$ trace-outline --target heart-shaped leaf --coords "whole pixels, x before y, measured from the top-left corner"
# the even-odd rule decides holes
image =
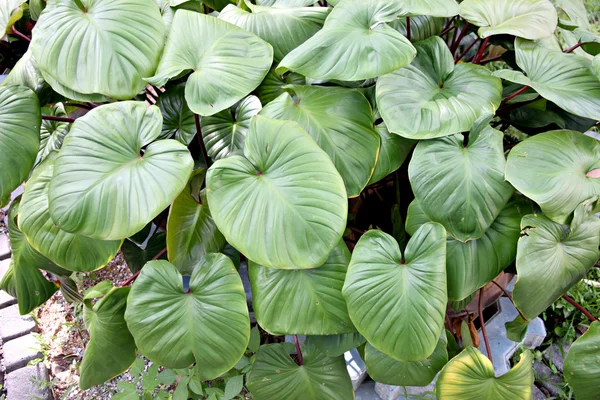
[[[346,352],[358,347],[365,343],[366,339],[358,332],[353,332],[353,333],[334,335],[317,335],[307,336],[305,343],[306,347],[311,346],[315,347],[326,355],[331,357],[340,356]]]
[[[130,99],[143,89],[145,84],[142,78],[149,76],[154,72],[164,44],[165,28],[158,6],[154,1],[138,0],[56,0],[47,5],[34,28],[31,49],[40,69],[53,78],[47,82],[56,90],[65,94],[60,86],[84,94],[99,94],[120,99]]]
[[[189,145],[196,135],[196,126],[193,112],[189,108],[185,99],[185,85],[177,85],[169,87],[167,91],[159,96],[156,106],[160,109],[163,117],[163,121],[160,138],[165,139],[173,137],[178,141],[185,145]]]
[[[520,222],[523,215],[532,211],[518,201],[510,201],[500,212],[498,216],[481,238],[464,243],[450,236],[447,237],[447,255],[446,262],[448,293],[449,299],[457,301],[467,298],[472,293],[492,280],[515,260],[518,240],[520,236]],[[409,205],[406,223],[406,230],[411,236],[424,223],[431,222],[423,211],[417,199]]]
[[[141,353],[154,362],[169,368],[185,368],[196,361],[202,380],[214,379],[234,366],[242,356],[249,342],[250,324],[242,280],[229,258],[221,254],[208,254],[196,267],[191,276],[188,293],[184,292],[181,275],[174,266],[166,261],[152,261],[146,264],[134,284],[130,293],[125,318],[129,328]]]
[[[26,186],[21,203],[18,220],[19,226],[33,247],[56,264],[68,270],[86,272],[93,271],[106,265],[116,254],[122,244],[121,240],[104,241],[66,232],[56,225],[50,216],[49,209],[48,195],[49,187],[55,168],[56,153],[53,153],[41,164],[36,168]]]
[[[295,400],[327,400],[352,399],[354,395],[351,382],[346,369],[346,364],[343,357],[330,357],[315,351],[304,353],[304,365],[297,365],[289,354],[293,347],[288,344],[274,344],[261,346],[256,355],[255,360],[247,377],[247,386],[255,400],[276,400],[280,399]]]
[[[367,342],[365,349],[365,362],[369,376],[377,382],[389,385],[402,386],[426,386],[433,380],[435,376],[448,361],[448,353],[446,348],[447,344],[446,333],[443,331],[432,355],[422,361],[410,362],[401,362],[379,351]]]
[[[315,79],[334,79],[346,81],[354,81],[377,77],[408,65],[416,55],[415,49],[405,37],[385,23],[395,20],[402,10],[402,2],[397,0],[390,1],[386,0],[345,0],[335,7],[325,21],[324,28],[287,55],[277,67],[276,72],[282,74],[290,70]]]
[[[258,6],[245,2],[252,12],[248,12],[230,4],[219,14],[219,18],[252,32],[273,46],[275,61],[280,61],[290,52],[307,40],[321,29],[330,9],[326,7],[305,7],[283,8]]]
[[[409,241],[403,258],[397,243],[393,237],[383,232],[375,230],[369,231],[362,236],[354,249],[343,289],[351,319],[358,330],[375,348],[400,361],[422,361],[433,353],[443,329],[447,298],[445,261],[446,257],[446,230],[438,223],[425,223]]]
[[[600,390],[600,365],[599,361],[600,338],[600,322],[596,321],[591,323],[589,329],[579,338],[572,345],[568,353],[564,363],[564,368],[565,378],[579,400],[593,400],[597,397]]]
[[[574,209],[583,201],[596,195],[600,195],[600,177],[594,177],[594,171],[600,170],[600,141],[575,131],[560,130],[548,132],[536,135],[520,143],[511,150],[508,157],[506,168],[506,179],[519,191],[538,203],[547,217],[558,223],[566,223]]]
[[[532,366],[533,356],[529,351],[524,351],[519,362],[508,372],[496,379],[491,361],[478,350],[473,347],[468,347],[457,356],[452,359],[441,371],[436,381],[436,395],[439,400],[456,400],[475,399],[498,400],[527,400],[532,398],[532,387],[534,379]]]
[[[0,87],[0,127],[0,204],[26,179],[33,165],[39,148],[41,117],[39,102],[36,96],[30,89],[20,86]]]
[[[342,292],[347,269],[351,256],[345,243],[342,239],[329,256],[325,264],[317,268],[298,270],[285,270],[269,268],[250,262],[248,271],[253,297],[253,307],[257,321],[263,329],[275,335],[282,334],[327,335],[349,333],[356,331],[351,322]]]
[[[0,84],[0,86],[26,86],[36,93],[37,97],[41,99],[45,97],[51,91],[45,81],[37,66],[37,63],[33,57],[30,49],[28,49],[14,66],[8,75]]]
[[[188,106],[193,112],[203,116],[212,115],[231,106],[247,95],[260,84],[271,66],[274,51],[271,46],[255,35],[234,25],[214,17],[191,11],[180,9],[175,14],[173,26],[168,38],[163,55],[155,75],[147,80],[153,85],[162,86],[170,79],[180,76],[184,72],[193,70],[185,85],[185,96]]]
[[[306,79],[301,75],[294,73],[288,73],[283,76],[276,73],[274,68],[269,71],[269,72],[261,84],[257,88],[255,92],[263,105],[265,105],[274,100],[282,94],[284,93],[283,86],[290,85],[306,85]]]
[[[54,175],[49,187],[50,214],[55,223],[66,232],[76,233],[100,239],[123,239],[136,233],[170,204],[186,185],[193,166],[193,161],[186,147],[175,140],[155,140],[160,134],[162,117],[159,109],[154,106],[148,107],[142,102],[129,101],[110,104],[97,107],[76,121],[64,141],[63,146],[55,163]]]
[[[408,170],[413,192],[424,212],[431,220],[442,224],[453,237],[463,242],[480,238],[494,221],[513,193],[513,187],[504,180],[504,171],[506,163],[503,151],[503,133],[486,126],[478,135],[469,136],[469,142],[465,147],[463,134],[459,134],[433,140],[421,141],[416,146]]]
[[[404,162],[413,148],[416,142],[412,140],[404,138],[398,135],[390,133],[383,122],[375,127],[376,132],[379,134],[381,141],[380,151],[375,169],[368,183],[371,184],[377,182],[398,169]]]
[[[207,150],[208,155],[214,160],[226,157],[232,153],[237,152],[243,149],[245,136],[250,126],[251,118],[259,113],[262,107],[260,100],[255,96],[248,96],[229,108],[211,116],[201,118],[202,134]]]
[[[80,369],[80,378],[79,385],[82,390],[104,383],[128,369],[136,359],[136,346],[133,338],[128,330],[124,317],[127,304],[127,297],[130,292],[130,286],[111,289],[102,299],[92,306],[88,299],[84,304],[84,321],[90,337],[90,341],[87,345]]]
[[[570,113],[595,120],[600,120],[600,81],[591,70],[591,61],[583,57],[573,54],[565,54],[559,51],[549,49],[540,44],[516,38],[515,44],[517,64],[528,76],[518,71],[506,70],[495,71],[493,75],[518,84],[530,86],[542,96]]]
[[[417,56],[409,66],[380,77],[377,82],[376,91],[378,108],[389,130],[402,136],[415,139],[428,139],[468,131],[476,120],[485,114],[494,114],[501,101],[502,85],[500,80],[492,76],[490,72],[483,67],[468,63],[454,64],[453,56],[445,42],[439,37],[435,36],[415,44]]]
[[[297,123],[289,121],[280,121],[256,115],[245,138],[244,156],[238,155],[219,160],[212,165],[207,174],[207,194],[212,216],[228,242],[254,262],[268,267],[288,269],[313,268],[322,265],[341,238],[346,226],[347,210],[347,198],[343,181],[329,157]]]
[[[534,319],[555,301],[572,286],[585,276],[589,269],[593,267],[599,256],[598,248],[600,244],[600,219],[590,214],[592,205],[585,202],[576,208],[571,226],[558,224],[541,214],[525,215],[520,223],[524,235],[519,239],[516,263],[518,278],[513,291],[513,297],[516,305],[528,320]]]
[[[17,20],[22,17],[23,11],[22,4],[26,2],[26,0],[7,0],[0,3],[0,40],[4,40],[5,33],[11,33],[11,28]]]
[[[434,17],[427,15],[418,15],[416,16],[410,16],[410,33],[411,31],[410,39],[413,43],[424,40],[430,37],[441,33],[445,25],[444,18]],[[388,24],[400,32],[402,35],[407,36],[407,17],[400,17],[388,23]]]
[[[472,24],[480,27],[478,31],[480,37],[484,38],[494,35],[507,34],[533,40],[541,39],[552,35],[557,27],[558,20],[557,11],[550,0],[515,0],[511,1],[501,0],[464,0],[460,6],[460,16]]]
[[[68,122],[49,120],[42,120],[40,131],[40,146],[35,163],[37,165],[47,157],[52,151],[60,149],[62,143],[70,128],[70,124]],[[62,103],[58,103],[51,107],[43,107],[41,111],[45,115],[60,117],[64,118],[68,116]]]
[[[380,137],[373,127],[373,116],[369,101],[357,90],[336,87],[296,86],[285,88],[293,94],[285,93],[270,103],[261,111],[261,115],[283,120],[289,120],[297,122],[310,134],[317,143],[330,157],[344,181],[349,198],[359,195],[369,181],[377,162],[380,144]]]

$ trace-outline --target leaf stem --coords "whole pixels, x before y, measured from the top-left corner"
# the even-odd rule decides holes
[[[293,335],[294,342],[298,359],[298,362],[300,366],[303,366],[304,364],[303,357],[299,341],[297,335]]]
[[[351,226],[348,226],[348,230],[349,229],[355,233],[357,233],[359,235],[364,235],[365,233],[365,231],[355,228]]]
[[[443,29],[438,35],[438,36],[442,36],[449,32],[450,30],[454,28],[454,27],[452,24],[454,20],[457,17],[452,17],[448,22],[446,26]]]
[[[455,54],[459,47],[462,40],[465,36],[468,30],[470,23],[466,21],[463,29],[457,39],[453,42],[451,47],[450,50],[453,55]]]
[[[573,299],[567,295],[563,293],[562,298],[572,305],[586,316],[591,322],[598,321],[598,319],[596,318],[587,310]]]
[[[30,38],[24,34],[20,32],[16,29],[14,25],[12,27],[12,33],[22,39],[28,42],[31,42],[31,38]]]
[[[581,42],[579,43],[578,43],[564,51],[564,53],[570,53],[572,52],[583,45],[587,44],[587,42]]]
[[[138,276],[139,276],[141,272],[141,268],[139,271],[134,274],[121,284],[120,287],[123,287],[128,285],[135,281]],[[161,256],[167,252],[167,248],[165,248],[162,250],[153,257],[152,260],[158,260]]]
[[[475,44],[479,42],[479,40],[477,39],[475,39],[456,59],[455,64],[459,62],[473,47]]]
[[[406,36],[409,41],[411,40],[411,21],[409,16],[407,16],[406,19],[406,30],[407,34]]]
[[[508,291],[494,280],[492,280],[491,283],[492,283],[498,287],[511,302],[514,305],[522,319],[525,321],[527,321],[527,319],[516,306],[512,297]]]
[[[491,349],[488,338],[486,330],[485,323],[482,310],[483,288],[482,287],[479,291],[478,308],[478,312],[479,320],[483,337],[484,339],[486,349],[489,360],[493,363]]]
[[[45,120],[56,121],[73,123],[75,120],[74,118],[62,117],[52,116],[46,115],[42,115],[42,119]]]
[[[519,95],[523,93],[527,90],[530,89],[530,86],[527,86],[527,85],[522,88],[516,91],[510,95],[502,101],[502,104],[506,104],[506,103],[514,98]]]
[[[489,36],[483,40],[483,41],[473,61],[474,64],[479,64],[482,58],[483,58],[483,54],[488,44],[489,40]]]
[[[486,64],[490,62],[501,60],[503,57],[503,55],[499,55],[499,56],[492,57],[481,61],[480,63],[481,65]]]
[[[211,162],[207,152],[203,138],[201,132],[201,128],[199,116],[198,114],[194,114],[194,116],[196,128],[197,134],[196,132],[196,137],[201,149],[202,156],[204,160],[206,168],[207,169],[211,166]]]

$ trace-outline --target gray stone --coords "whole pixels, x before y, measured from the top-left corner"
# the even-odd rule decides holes
[[[545,400],[546,398],[546,397],[542,391],[534,384],[533,387],[533,393],[532,400]]]
[[[17,299],[11,296],[7,293],[3,291],[0,291],[0,309],[2,309],[17,303]]]
[[[32,334],[29,334],[4,343],[3,346],[4,365],[7,373],[14,371],[27,365],[29,361],[41,357],[40,346],[37,340]]]
[[[544,389],[552,396],[558,396],[558,389],[562,384],[562,380],[559,376],[554,374],[552,370],[542,362],[535,360],[533,366],[536,375],[535,380],[537,386]]]
[[[435,389],[435,380],[427,386],[423,387],[413,387],[409,386],[405,387],[388,385],[380,383],[375,383],[375,391],[382,400],[415,400],[423,396],[430,395],[432,396]],[[409,397],[405,397],[407,393]]]
[[[0,261],[0,281],[1,281],[8,270],[8,269],[10,265],[10,259],[5,259]]]
[[[244,261],[240,263],[239,273],[242,280],[243,285],[246,296],[247,304],[250,307],[252,307],[252,293],[248,275],[247,261]]]
[[[51,400],[51,394],[48,386],[43,383],[48,381],[48,372],[43,362],[36,365],[22,368],[10,373],[6,377],[6,384],[7,396],[6,400],[25,400],[29,399],[46,400]]]
[[[354,390],[357,390],[366,377],[367,373],[366,366],[359,353],[357,349],[353,349],[344,353],[344,357],[346,362],[347,368],[348,373],[351,379]]]
[[[9,258],[11,252],[8,237],[6,234],[0,234],[0,260],[3,260]]]
[[[571,346],[572,345],[568,343],[561,349],[558,344],[555,343],[544,352],[543,356],[546,361],[552,365],[556,366],[557,370],[563,371],[564,363],[564,357],[566,357]]]
[[[18,305],[13,305],[0,310],[0,337],[4,343],[5,342],[27,334],[35,328],[35,323],[32,317],[28,315],[22,316],[19,314]]]
[[[360,387],[355,392],[355,400],[381,400],[381,398],[376,394],[375,389],[375,381],[367,381],[360,385]]]

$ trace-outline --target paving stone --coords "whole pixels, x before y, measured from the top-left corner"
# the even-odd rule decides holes
[[[555,375],[551,369],[543,363],[536,360],[533,365],[534,370],[536,375],[535,380],[537,386],[544,389],[552,396],[558,396],[558,387],[560,387],[562,383],[562,379],[557,375]]]
[[[11,252],[8,237],[6,234],[0,234],[0,260],[2,260],[10,257]]]
[[[7,293],[3,291],[0,291],[0,309],[2,309],[15,304],[17,303],[17,299],[11,296]]]
[[[51,400],[51,394],[48,386],[43,386],[41,383],[48,380],[48,372],[43,362],[36,365],[22,368],[10,373],[6,377],[6,384],[7,396],[6,400],[24,400],[28,399],[47,400]]]
[[[435,380],[427,386],[423,387],[405,387],[388,385],[380,383],[375,383],[375,393],[383,400],[415,400],[427,395],[427,396],[431,396],[435,389]],[[408,397],[404,396],[408,393]]]
[[[16,304],[0,310],[0,337],[4,343],[5,342],[27,334],[35,328],[35,322],[32,317],[28,315],[22,316],[19,313],[18,306]]]
[[[566,357],[571,346],[572,345],[568,343],[561,349],[558,344],[555,343],[545,351],[543,355],[544,359],[549,363],[557,367],[558,370],[563,371],[564,363],[564,359],[563,355]]]
[[[532,400],[545,400],[546,398],[546,397],[542,391],[534,384],[533,387],[533,393]]]
[[[4,343],[3,344],[3,351],[4,363],[7,374],[8,373],[24,367],[32,360],[41,357],[42,355],[39,348],[39,344],[35,337],[31,334],[29,334]]]
[[[252,294],[248,274],[247,262],[245,261],[244,261],[240,263],[239,273],[241,277],[243,283],[244,289],[246,296],[247,303],[249,307],[252,307]]]
[[[375,381],[367,381],[360,385],[360,387],[355,392],[355,400],[381,400],[381,398],[376,394],[375,389]]]
[[[0,282],[6,273],[10,265],[10,259],[5,259],[0,261]]]
[[[366,366],[359,353],[357,349],[353,349],[344,353],[344,357],[346,362],[347,368],[348,373],[351,379],[354,391],[358,389],[358,388],[367,376]]]

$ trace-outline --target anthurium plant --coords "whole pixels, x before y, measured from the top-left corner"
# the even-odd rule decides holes
[[[477,296],[480,326],[490,355],[481,306],[484,290],[502,274],[518,275],[511,297],[521,315],[507,327],[516,341],[530,322],[586,275],[599,261],[600,136],[593,129],[600,119],[600,37],[594,34],[581,0],[278,0],[3,0],[0,6],[2,50],[25,44],[27,49],[0,86],[0,203],[7,204],[13,191],[25,182],[24,194],[11,201],[7,219],[13,258],[0,287],[17,297],[23,315],[43,303],[60,287],[68,300],[82,302],[90,338],[80,369],[82,389],[101,384],[129,368],[139,353],[165,368],[194,368],[201,380],[215,380],[232,369],[246,353],[254,318],[264,336],[307,335],[304,345],[271,341],[256,351],[244,386],[256,400],[300,399],[345,400],[354,396],[342,353],[358,347],[373,380],[400,386],[428,386],[437,376],[435,394],[441,400],[532,398],[532,355],[526,350],[508,373],[497,377],[489,358],[476,348],[475,312],[462,311]],[[565,362],[565,374],[578,399],[597,399],[600,392],[600,327],[590,313],[590,328],[573,346]],[[121,250],[133,274],[126,282],[104,281],[80,295],[69,276],[103,268]],[[239,271],[247,271],[252,297],[250,308]]]

